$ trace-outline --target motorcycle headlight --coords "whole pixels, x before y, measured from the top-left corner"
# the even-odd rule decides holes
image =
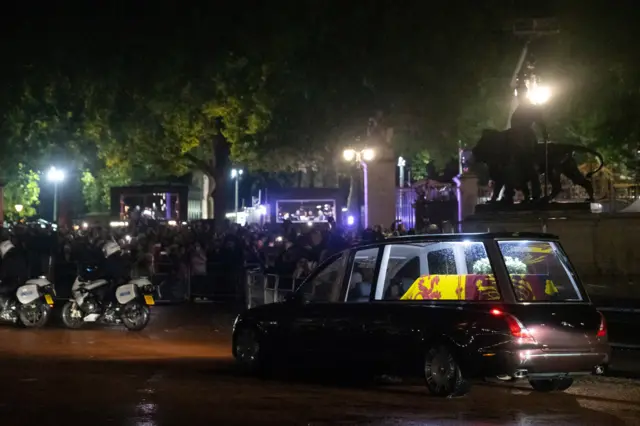
[[[39,292],[42,294],[51,294],[55,296],[56,294],[55,288],[51,285],[46,285],[48,286],[41,287]]]

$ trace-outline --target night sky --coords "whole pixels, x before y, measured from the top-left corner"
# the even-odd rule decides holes
[[[22,95],[25,82],[32,84],[65,75],[72,80],[118,81],[120,90],[153,90],[165,82],[203,79],[231,56],[246,57],[251,64],[270,63],[276,71],[270,82],[270,93],[279,100],[273,114],[269,146],[298,144],[301,150],[316,151],[328,144],[317,140],[351,138],[363,132],[367,118],[379,109],[399,120],[398,146],[404,146],[403,138],[424,140],[435,151],[443,151],[459,133],[460,112],[478,85],[495,68],[495,76],[504,78],[515,64],[522,42],[509,31],[514,18],[556,16],[560,22],[563,36],[538,45],[537,56],[550,75],[567,71],[566,64],[549,64],[548,57],[571,43],[576,61],[609,61],[611,57],[623,60],[627,68],[637,66],[637,3],[629,1],[469,1],[439,2],[405,1],[246,1],[197,3],[193,2],[63,2],[5,6],[0,20],[2,63],[0,70],[0,105],[4,118]],[[61,136],[46,153],[29,153],[38,167],[54,163],[79,163],[68,154],[67,143]],[[43,183],[41,211],[46,217],[50,203],[49,185]],[[67,183],[74,203],[80,203],[78,182]],[[242,192],[246,198],[259,175],[245,181]],[[87,149],[83,165],[90,167],[97,152]],[[588,78],[576,71],[562,78],[576,82]],[[15,150],[2,133],[1,149]],[[271,181],[262,174],[262,183]],[[124,105],[119,113],[128,114]]]

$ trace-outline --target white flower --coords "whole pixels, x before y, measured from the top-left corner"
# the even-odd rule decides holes
[[[527,267],[525,263],[518,259],[513,257],[505,256],[504,258],[506,267],[509,274],[514,275],[523,275],[527,273]],[[473,263],[473,274],[489,274],[493,273],[490,263],[488,258],[482,258]]]
[[[473,263],[473,273],[476,274],[491,274],[492,272],[491,266],[488,258],[483,258]]]
[[[520,259],[507,256],[504,257],[507,270],[510,275],[523,275],[527,273],[527,268],[526,264],[521,261]]]

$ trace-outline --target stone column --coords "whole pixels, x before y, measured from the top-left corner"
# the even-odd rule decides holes
[[[478,177],[472,173],[466,173],[460,176],[458,210],[460,219],[464,221],[468,217],[475,213],[475,208],[478,203]]]
[[[0,183],[0,228],[2,228],[4,224],[4,183]]]
[[[209,195],[210,191],[209,186],[209,177],[203,173],[202,180],[202,189],[201,210],[202,208],[201,217],[203,219],[209,219]]]
[[[396,192],[395,177],[396,164],[392,157],[388,158],[381,156],[368,164],[368,211],[369,227],[373,227],[377,225],[381,225],[386,228],[392,224],[396,216],[396,202],[397,196]]]

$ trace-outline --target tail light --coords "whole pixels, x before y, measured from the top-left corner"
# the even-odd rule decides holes
[[[506,322],[509,328],[511,335],[516,339],[518,344],[537,344],[537,342],[529,330],[514,316],[510,314],[504,312],[498,309],[492,309],[490,312],[493,316],[502,317]]]
[[[607,327],[606,320],[604,316],[601,312],[597,312],[600,314],[601,322],[600,320],[600,325],[596,336],[599,337],[607,337]]]

